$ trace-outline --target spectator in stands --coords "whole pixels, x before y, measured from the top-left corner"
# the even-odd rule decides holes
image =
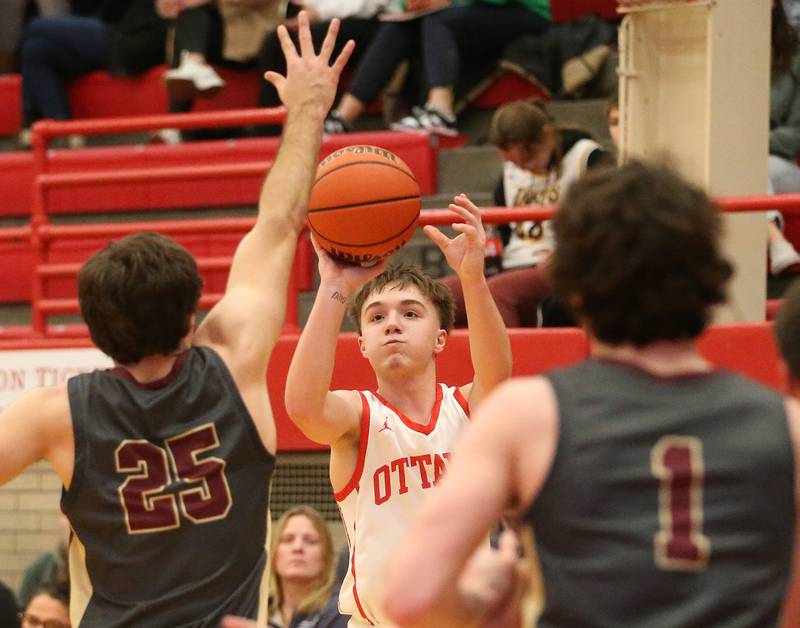
[[[800,192],[800,169],[796,163],[800,154],[800,55],[798,51],[798,36],[787,20],[782,3],[775,0],[772,11],[771,64],[769,159],[769,193],[781,194]],[[779,212],[773,210],[769,215],[769,237],[770,271],[776,276],[794,264],[800,263],[800,256],[792,245],[783,235],[783,218]]]
[[[45,583],[37,589],[28,604],[20,615],[21,623],[21,628],[71,628],[69,609],[69,584],[63,581]]]
[[[315,46],[319,46],[324,38],[331,19],[340,18],[340,36],[337,42],[336,54],[345,41],[352,39],[356,42],[356,48],[349,62],[351,66],[357,63],[381,25],[376,16],[387,7],[391,0],[308,0],[301,6],[309,15],[311,23],[311,35]],[[283,73],[285,63],[277,33],[273,32],[267,35],[259,56],[258,63],[261,74],[270,70]],[[263,80],[260,87],[258,103],[260,107],[275,107],[281,104],[274,86]],[[268,126],[261,129],[264,134],[279,135],[281,126]],[[296,29],[295,18],[290,18],[286,23],[294,40],[296,41]]]
[[[614,94],[608,101],[606,111],[606,118],[609,134],[615,151],[618,150],[620,138],[620,116],[618,95]]]
[[[789,22],[791,24],[795,31],[800,31],[800,0],[783,0],[783,7]]]
[[[788,369],[790,378],[789,387],[789,392],[796,397],[800,396],[800,280],[796,280],[788,287],[783,296],[783,302],[777,316],[774,327],[775,337],[784,361]]]
[[[24,148],[30,145],[30,125],[40,118],[63,120],[72,118],[66,87],[67,80],[98,70],[107,70],[116,75],[128,75],[140,73],[163,61],[166,32],[165,24],[155,13],[152,0],[81,0],[75,3],[76,15],[63,17],[42,17],[32,20],[25,33],[22,45],[22,107],[23,129],[20,135],[20,143]]]
[[[338,609],[338,590],[335,592],[337,555],[334,550],[332,537],[325,521],[320,513],[311,506],[301,505],[288,509],[278,521],[273,531],[270,551],[271,571],[270,593],[268,610],[269,628],[297,628],[309,626],[316,628],[346,628],[350,616],[340,615]],[[226,618],[222,625],[227,628],[256,628],[255,622],[238,618]]]
[[[17,600],[12,591],[4,583],[0,582],[0,626],[12,628],[19,628],[20,624],[19,617],[19,608],[17,604]]]
[[[63,513],[59,513],[59,522],[62,528],[64,535],[53,551],[42,554],[32,561],[25,572],[18,590],[18,601],[23,608],[27,606],[36,591],[46,582],[69,581],[68,560],[68,537],[70,530],[69,521]]]
[[[21,39],[25,17],[31,3],[31,0],[4,0],[0,6],[0,73],[11,73],[17,71],[17,54]],[[35,4],[39,15],[49,17],[64,16],[69,14],[71,8],[68,0],[36,0]]]
[[[239,0],[155,0],[159,15],[173,21],[174,32],[172,56],[172,67],[164,76],[169,98],[169,111],[175,113],[191,111],[195,98],[214,98],[226,84],[211,64],[223,63],[235,68],[248,68],[254,65],[259,49],[267,33],[273,32],[282,20],[283,3],[279,0],[252,0],[246,3]],[[183,138],[176,129],[163,129],[155,139],[168,143],[177,143]]]
[[[495,192],[495,203],[499,206],[555,205],[572,183],[592,167],[610,164],[609,154],[585,132],[574,129],[559,129],[542,104],[532,101],[516,101],[502,106],[495,112],[490,129],[490,139],[503,157],[503,174]],[[549,320],[542,320],[541,303],[552,291],[548,266],[554,243],[551,221],[532,220],[500,226],[500,234],[503,244],[500,272],[488,279],[489,287],[507,328],[562,324],[568,321],[556,303],[548,303]],[[465,325],[463,293],[452,276],[442,280],[452,290],[456,306],[456,326]]]
[[[419,13],[419,17],[389,21],[383,24],[359,65],[347,91],[326,121],[326,132],[333,133],[351,130],[352,124],[387,84],[400,63],[421,51],[427,87],[427,100],[423,107],[413,108],[413,115],[402,119],[391,127],[397,130],[425,130],[448,135],[456,133],[453,89],[460,72],[461,56],[469,54],[472,59],[499,56],[505,44],[519,35],[543,33],[550,25],[550,0],[466,0],[458,6],[449,6],[449,0],[409,0],[404,4],[410,16]]]

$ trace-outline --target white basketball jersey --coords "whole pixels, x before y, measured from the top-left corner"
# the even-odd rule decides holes
[[[379,625],[386,620],[380,609],[388,559],[408,528],[424,497],[438,482],[444,472],[456,439],[469,422],[467,402],[457,388],[437,384],[435,403],[427,426],[414,422],[373,392],[360,392],[362,403],[361,432],[357,465],[353,476],[345,487],[335,495],[343,518],[350,548],[350,566],[340,591],[339,605],[341,613],[352,615],[351,624]]]
[[[557,204],[569,186],[586,172],[588,157],[596,149],[602,147],[592,140],[582,139],[574,144],[562,159],[560,168],[545,175],[538,175],[518,167],[510,162],[505,162],[503,168],[503,181],[506,204],[510,207]],[[541,263],[554,248],[555,242],[551,221],[525,221],[511,224],[511,235],[508,243],[503,251],[503,269],[509,269],[533,266]]]

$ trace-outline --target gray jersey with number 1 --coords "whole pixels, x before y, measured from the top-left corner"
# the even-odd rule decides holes
[[[229,371],[217,353],[208,348],[194,348],[178,356],[171,373],[161,380],[144,385],[137,383],[124,368],[96,371],[71,378],[68,388],[75,440],[75,465],[70,489],[63,494],[62,507],[74,531],[70,544],[71,612],[73,626],[168,628],[217,626],[226,613],[255,618],[266,599],[266,546],[269,491],[275,458],[265,449]]]
[[[781,396],[736,374],[723,371],[667,378],[656,377],[630,366],[602,360],[589,360],[574,367],[547,374],[557,397],[560,428],[556,454],[548,478],[525,520],[533,526],[544,581],[545,606],[539,627],[741,627],[760,628],[776,625],[791,566],[795,512],[793,453],[784,405]]]

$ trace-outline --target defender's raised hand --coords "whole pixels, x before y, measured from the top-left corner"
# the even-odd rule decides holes
[[[479,210],[465,194],[458,194],[448,208],[463,218],[464,222],[452,224],[453,229],[461,233],[451,240],[438,229],[432,226],[424,226],[424,232],[442,251],[449,265],[458,275],[461,280],[469,280],[483,277],[484,269],[485,247],[486,237]]]
[[[355,46],[353,41],[349,40],[333,63],[329,63],[339,30],[339,19],[332,20],[318,55],[315,51],[309,27],[309,17],[305,11],[301,11],[297,18],[300,49],[299,54],[284,24],[278,27],[277,32],[286,61],[287,69],[286,76],[269,70],[263,77],[274,85],[284,105],[290,110],[296,107],[309,106],[319,107],[323,115],[327,114],[334,101],[339,78]]]

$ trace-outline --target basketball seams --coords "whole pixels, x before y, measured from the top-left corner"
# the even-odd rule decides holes
[[[370,164],[387,167],[397,170],[405,175],[415,183],[417,183],[416,178],[407,166],[405,169],[394,164],[381,161],[370,160],[368,161],[353,161],[334,167],[327,171],[316,179],[313,184],[312,187],[317,185],[318,183],[331,174],[340,170],[351,166],[366,165]]]
[[[361,244],[353,244],[345,242],[340,242],[333,240],[321,233],[319,233],[309,221],[309,228],[317,235],[329,243],[352,248],[362,248],[379,245],[394,240],[400,235],[404,233],[418,222],[419,216],[415,216],[411,222],[398,231],[398,233],[380,241]]]
[[[342,149],[325,158],[318,169],[308,204],[307,224],[312,234],[318,239],[321,246],[336,258],[354,263],[360,263],[386,257],[403,246],[410,238],[419,221],[421,202],[419,185],[413,173],[399,157],[384,149],[373,147],[368,151],[348,154],[348,149]],[[354,171],[348,166],[359,166]]]
[[[405,196],[366,201],[355,203],[348,203],[340,205],[316,208],[317,209],[308,209],[307,212],[309,214],[353,208],[362,208],[371,205],[378,205],[419,199],[419,195],[409,195]]]

